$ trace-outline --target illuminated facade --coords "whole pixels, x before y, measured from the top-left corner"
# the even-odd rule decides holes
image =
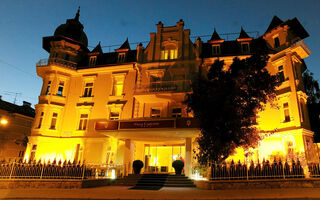
[[[165,27],[160,21],[157,25],[157,33],[150,33],[150,42],[145,48],[141,43],[133,51],[127,39],[115,52],[103,53],[100,43],[90,52],[87,47],[88,42],[77,12],[76,17],[59,26],[53,36],[43,38],[43,47],[51,56],[37,63],[37,73],[43,80],[43,86],[36,109],[36,116],[25,159],[48,161],[58,160],[66,160],[106,165],[111,167],[122,166],[124,175],[130,173],[133,160],[139,159],[145,163],[144,171],[153,172],[173,172],[171,164],[174,159],[183,159],[185,163],[185,174],[191,175],[192,167],[196,165],[193,155],[193,150],[197,144],[195,140],[199,133],[197,120],[192,118],[192,114],[186,112],[186,107],[183,103],[186,93],[191,92],[190,83],[191,77],[200,67],[207,68],[218,58],[225,61],[226,65],[230,65],[234,57],[246,58],[260,46],[243,29],[235,41],[226,41],[220,38],[215,30],[209,42],[202,42],[199,37],[193,44],[190,38],[190,30],[184,28],[184,23],[181,19],[175,26]],[[267,67],[270,73],[280,73],[283,82],[278,91],[278,109],[272,108],[268,105],[266,110],[259,114],[258,122],[262,135],[275,130],[276,132],[270,136],[266,136],[256,149],[244,150],[239,149],[233,158],[243,161],[247,159],[286,158],[297,156],[309,161],[314,160],[312,138],[313,134],[309,129],[308,113],[305,106],[307,97],[304,92],[301,75],[306,68],[303,59],[309,56],[310,52],[302,40],[308,35],[297,19],[282,21],[276,17],[272,21],[266,33],[261,36],[267,43],[263,43],[270,51],[270,59]]]
[[[35,114],[35,110],[32,108],[30,103],[24,101],[22,106],[17,105],[6,101],[2,100],[0,95],[0,163],[5,162],[22,161],[26,148],[28,140],[27,137],[31,135],[31,129]]]

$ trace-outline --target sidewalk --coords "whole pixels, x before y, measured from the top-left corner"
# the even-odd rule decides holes
[[[0,199],[74,199],[146,199],[181,199],[185,200],[190,199],[320,199],[320,188],[299,188],[277,189],[268,189],[246,190],[203,190],[195,188],[163,188],[159,191],[137,190],[129,190],[129,187],[117,186],[106,186],[106,187],[79,189],[16,189],[12,190],[6,189],[0,189]]]

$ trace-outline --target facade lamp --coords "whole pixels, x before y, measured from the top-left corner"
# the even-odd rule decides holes
[[[8,120],[4,118],[1,118],[0,123],[2,125],[6,125],[8,122]]]

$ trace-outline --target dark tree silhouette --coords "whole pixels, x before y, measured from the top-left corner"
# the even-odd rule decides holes
[[[224,61],[216,60],[207,73],[200,69],[198,74],[193,81],[192,86],[193,92],[187,96],[186,102],[189,109],[193,111],[196,118],[200,119],[200,127],[201,131],[200,135],[197,139],[199,146],[199,151],[197,156],[200,163],[205,164],[209,161],[220,163],[233,153],[236,148],[241,146],[246,148],[250,146],[254,146],[260,138],[256,128],[254,127],[257,111],[265,109],[263,105],[273,100],[276,95],[275,90],[280,83],[278,75],[270,75],[265,67],[269,58],[267,55],[255,55],[243,60],[236,58],[228,69],[225,68]]]
[[[313,73],[308,70],[306,70],[303,74],[303,81],[305,89],[306,94],[308,95],[308,99],[307,103],[310,104],[319,103],[320,97],[320,92],[319,85],[318,81],[314,79],[313,74]]]
[[[313,73],[308,70],[306,70],[303,74],[303,81],[305,89],[306,94],[308,95],[307,104],[309,118],[311,129],[314,133],[314,142],[320,142],[320,121],[319,117],[320,113],[320,90],[318,81],[314,79],[313,74]]]

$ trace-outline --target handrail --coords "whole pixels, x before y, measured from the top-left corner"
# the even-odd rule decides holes
[[[76,69],[77,63],[70,61],[58,58],[51,58],[47,59],[42,59],[38,61],[36,65],[37,67],[46,66],[53,64],[54,64],[65,67],[73,69]]]

